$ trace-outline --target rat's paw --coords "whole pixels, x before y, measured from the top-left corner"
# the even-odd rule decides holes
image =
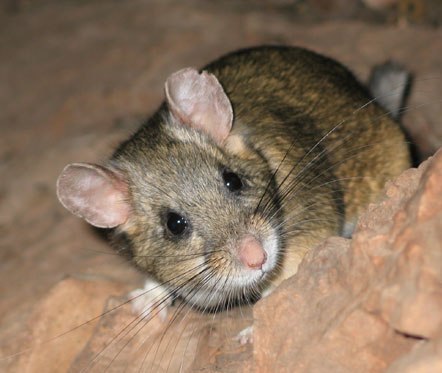
[[[131,303],[133,313],[144,318],[148,317],[152,318],[158,315],[162,321],[166,320],[168,313],[168,308],[172,303],[172,297],[169,291],[163,286],[154,280],[148,278],[144,284],[144,288],[135,289],[128,294],[128,297]]]
[[[247,327],[240,332],[239,332],[235,338],[241,345],[244,345],[249,343],[253,343],[253,326],[248,326],[250,327]]]

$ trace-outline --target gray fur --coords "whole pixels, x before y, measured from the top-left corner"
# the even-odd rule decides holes
[[[369,88],[372,94],[375,98],[390,114],[394,119],[400,119],[402,106],[406,99],[411,81],[411,75],[403,66],[390,61],[374,67],[369,80]]]

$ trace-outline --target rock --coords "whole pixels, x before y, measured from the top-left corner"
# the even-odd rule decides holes
[[[417,169],[408,170],[386,187],[385,198],[377,204],[372,205],[360,219],[353,239],[331,238],[306,256],[296,276],[287,280],[272,294],[254,306],[254,362],[256,371],[301,372],[351,372],[360,371],[381,372],[388,368],[390,372],[439,372],[442,362],[441,338],[442,330],[442,149]]]
[[[387,373],[425,373],[442,372],[442,337],[429,343],[428,342],[416,343],[413,349],[410,353],[403,356],[397,360],[387,369]]]
[[[26,373],[39,372],[66,372],[76,356],[81,350],[84,344],[91,336],[102,312],[104,302],[110,295],[121,293],[123,287],[119,284],[103,281],[89,281],[67,278],[59,283],[46,295],[35,309],[29,321],[28,340],[18,365],[14,371]]]
[[[234,338],[240,330],[252,323],[251,308],[244,307],[223,314],[218,317],[193,311],[182,304],[171,308],[168,319],[164,322],[158,317],[139,317],[133,314],[125,293],[128,289],[121,283],[92,279],[84,279],[66,278],[53,287],[35,308],[28,322],[27,338],[23,342],[19,352],[20,359],[9,367],[8,372],[32,373],[37,372],[77,372],[82,371],[103,372],[137,372],[142,371],[155,372],[197,371],[221,365],[223,372],[241,372],[251,355],[252,345],[241,346]]]
[[[76,372],[87,369],[96,372],[165,372],[190,372],[202,370],[208,367],[222,366],[223,372],[238,372],[238,362],[243,362],[246,357],[250,357],[251,346],[240,346],[234,338],[235,334],[251,321],[244,320],[238,309],[226,315],[215,318],[211,315],[205,315],[191,310],[181,304],[170,309],[168,318],[164,323],[158,316],[148,317],[138,317],[133,314],[129,304],[124,304],[123,298],[115,298],[110,300],[106,306],[106,314],[101,319],[89,342],[86,338],[84,348],[77,356],[69,371]]]

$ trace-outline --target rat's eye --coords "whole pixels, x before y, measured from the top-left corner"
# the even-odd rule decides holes
[[[222,174],[225,186],[230,190],[228,191],[234,192],[239,191],[243,186],[243,184],[241,180],[238,175],[230,171],[226,170]]]
[[[174,212],[170,212],[167,216],[167,222],[166,224],[168,229],[173,235],[177,236],[183,234],[187,227],[187,223],[186,219],[182,216]]]

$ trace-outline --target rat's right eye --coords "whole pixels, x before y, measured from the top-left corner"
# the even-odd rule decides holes
[[[224,170],[223,174],[222,175],[224,182],[225,186],[232,192],[236,192],[242,189],[243,185],[243,184],[241,180],[237,174],[228,170]]]
[[[182,216],[174,212],[169,212],[167,216],[167,220],[166,224],[168,229],[173,235],[177,236],[182,235],[185,231],[188,225],[186,219]]]

